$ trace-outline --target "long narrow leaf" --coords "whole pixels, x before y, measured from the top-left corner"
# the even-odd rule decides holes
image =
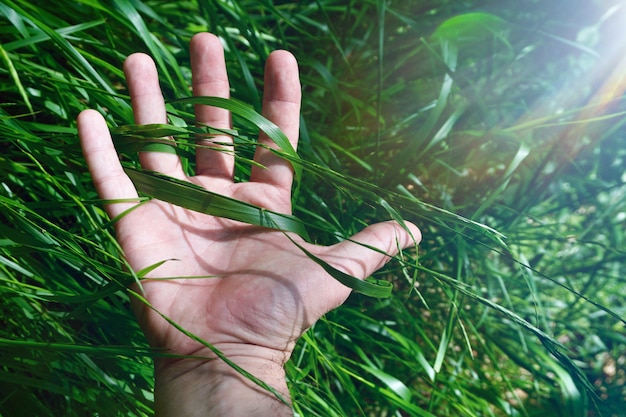
[[[327,273],[340,282],[354,291],[375,298],[386,298],[391,295],[393,288],[392,284],[388,281],[378,280],[372,278],[368,278],[365,280],[361,280],[357,278],[340,271],[321,259],[317,257],[289,236],[288,234],[287,236],[306,256],[324,269]]]
[[[243,222],[254,225],[295,233],[306,239],[307,233],[302,223],[294,216],[273,212],[246,202],[241,201],[212,192],[191,183],[175,179],[156,172],[138,170],[130,168],[124,168],[127,174],[140,192],[148,196],[195,211],[206,214]]]
[[[255,125],[271,139],[285,153],[292,158],[290,161],[294,169],[296,181],[300,179],[302,167],[297,163],[301,160],[294,148],[285,134],[272,122],[264,117],[242,102],[232,99],[228,99],[217,97],[188,97],[170,101],[171,104],[181,103],[188,104],[213,106],[223,108]]]

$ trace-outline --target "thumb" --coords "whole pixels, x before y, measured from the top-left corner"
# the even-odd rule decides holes
[[[395,221],[388,221],[369,226],[349,239],[328,248],[328,260],[337,268],[353,276],[363,279],[369,276],[384,265],[402,249],[416,245],[421,241],[421,232],[413,223],[405,222],[404,227]]]

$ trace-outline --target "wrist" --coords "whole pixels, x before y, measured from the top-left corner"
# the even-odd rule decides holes
[[[155,411],[157,417],[179,416],[183,417],[204,416],[293,416],[283,365],[287,358],[277,358],[240,355],[242,356],[229,356],[229,360],[262,382],[265,388],[239,372],[221,359],[157,359],[155,366]]]

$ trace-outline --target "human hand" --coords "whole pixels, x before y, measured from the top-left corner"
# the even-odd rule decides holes
[[[282,366],[289,358],[298,337],[320,317],[344,302],[350,291],[313,262],[281,232],[197,213],[153,199],[122,217],[116,224],[116,236],[131,267],[137,271],[168,259],[142,281],[145,297],[154,308],[186,329],[214,346],[237,365],[265,381],[288,398]],[[168,360],[156,363],[156,408],[164,415],[276,415],[290,414],[273,396],[255,386],[219,360]],[[254,159],[260,166],[253,166],[249,183],[233,182],[234,160],[232,153],[219,151],[231,138],[223,136],[201,141],[196,153],[196,176],[186,177],[177,155],[153,152],[139,154],[142,167],[194,183],[214,192],[282,213],[291,214],[291,188],[293,175],[290,164],[262,147],[258,147]],[[369,226],[351,239],[384,251],[388,256],[349,241],[326,247],[311,245],[296,236],[291,237],[312,253],[342,271],[361,278],[369,276],[402,248],[415,244],[421,235],[415,226],[408,224],[412,236],[393,221]],[[81,143],[96,189],[102,198],[108,200],[137,198],[137,191],[122,169],[105,122],[98,112],[87,110],[79,115],[78,124]],[[267,60],[262,114],[281,128],[295,148],[297,144],[301,93],[296,60],[286,51],[275,51]],[[167,123],[164,103],[153,61],[145,54],[133,54],[124,63],[136,124]],[[229,97],[229,87],[220,39],[210,34],[199,34],[190,41],[193,95]],[[150,344],[173,354],[216,357],[206,346],[186,336],[145,305],[136,303],[136,316]],[[222,109],[205,106],[196,106],[196,122],[218,128],[231,128],[230,114]],[[106,206],[109,217],[115,217],[137,203],[115,203]],[[262,133],[259,142],[271,147],[277,146]]]

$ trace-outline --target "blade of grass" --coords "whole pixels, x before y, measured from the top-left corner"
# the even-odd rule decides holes
[[[18,13],[31,21],[55,43],[65,54],[69,62],[71,62],[78,71],[85,74],[88,78],[90,78],[109,93],[113,94],[115,93],[109,82],[106,81],[76,49],[76,48],[55,30],[46,24],[33,14],[20,7],[11,0],[7,0],[7,4],[11,7]]]
[[[293,244],[299,248],[310,259],[320,266],[330,275],[338,281],[355,291],[374,298],[385,298],[390,296],[394,286],[388,281],[378,280],[369,277],[364,280],[359,279],[340,271],[321,259],[317,257],[297,242],[289,235],[285,234]]]
[[[212,192],[194,184],[151,171],[142,171],[131,168],[123,168],[135,185],[138,191],[148,196],[195,211],[213,216],[222,217],[258,226],[280,230],[294,233],[305,238],[307,237],[307,233],[301,221],[293,216],[274,212],[251,204]]]
[[[30,113],[34,113],[33,107],[25,90],[15,67],[10,57],[5,49],[0,44],[0,56],[5,63],[14,82],[22,98]]]

